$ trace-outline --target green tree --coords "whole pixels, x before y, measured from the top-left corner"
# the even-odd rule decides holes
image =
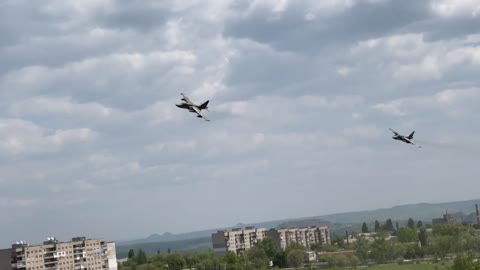
[[[332,256],[327,258],[327,263],[328,261],[329,266],[340,267],[346,267],[348,264],[348,260],[346,256],[341,254],[339,255]]]
[[[397,238],[399,242],[404,243],[416,242],[418,238],[416,229],[409,228],[407,227],[402,227],[397,233]]]
[[[343,248],[345,244],[344,241],[344,239],[335,234],[333,234],[331,238],[331,244],[335,246],[337,246],[341,248]]]
[[[423,222],[420,220],[418,220],[417,224],[417,228],[422,228],[423,226]]]
[[[465,245],[466,249],[476,252],[480,252],[480,237],[467,237]]]
[[[146,254],[142,248],[140,248],[137,254],[136,258],[136,262],[140,265],[147,263],[147,258]]]
[[[248,250],[247,254],[247,258],[249,262],[253,264],[254,269],[263,269],[268,267],[269,258],[268,257],[263,249],[256,246],[255,246]]]
[[[304,263],[304,251],[298,249],[294,249],[289,252],[287,258],[287,262],[289,267],[297,268],[301,267]]]
[[[396,222],[396,231],[399,231],[400,227],[399,228],[399,224],[400,223]]]
[[[379,263],[385,263],[386,261],[387,244],[385,238],[381,237],[382,238],[376,238],[372,244],[371,247],[371,255],[376,262]]]
[[[467,255],[460,253],[462,254],[458,254],[454,260],[454,263],[451,269],[454,270],[480,270],[480,262],[474,262],[473,258],[471,256]]]
[[[365,221],[362,225],[362,233],[368,233],[369,232],[368,227]]]
[[[133,259],[135,257],[135,253],[133,249],[130,249],[128,253],[128,259]]]
[[[459,250],[459,240],[457,237],[453,236],[446,235],[444,236],[436,236],[432,241],[431,240],[433,253],[440,258],[444,258],[450,253],[451,253],[455,252]]]
[[[323,245],[320,243],[313,243],[315,244],[311,244],[310,247],[311,250],[319,252],[323,250]]]
[[[269,259],[269,260],[273,260],[273,259],[278,252],[278,247],[274,239],[270,237],[266,237],[257,243],[256,246],[264,250],[265,253]]]
[[[238,256],[232,251],[228,251],[225,255],[223,259],[224,262],[228,264],[226,265],[234,265],[238,264],[239,260]]]
[[[432,231],[433,235],[438,236],[436,235],[445,236],[449,236],[447,235],[458,237],[464,230],[465,232],[465,228],[458,224],[441,224],[437,225],[434,225]]]
[[[166,262],[168,265],[168,269],[171,270],[179,270],[184,269],[184,268],[186,264],[185,260],[182,255],[181,255],[177,253],[170,253],[166,258]]]
[[[375,239],[372,244],[371,247],[371,254],[374,260],[378,263],[383,263],[387,261],[387,260],[391,260],[396,258],[398,257],[400,252],[396,249],[395,244],[393,241],[388,241],[386,240],[387,234],[386,232],[380,232],[375,235]]]
[[[375,220],[375,224],[374,227],[375,225],[374,229],[376,233],[377,232],[380,230],[380,224],[378,220]]]
[[[354,244],[355,252],[356,256],[364,263],[368,258],[369,251],[369,247],[370,245],[368,241],[364,236],[359,236],[361,237],[357,237],[357,242],[356,240]]]
[[[375,232],[381,231],[380,230],[380,222],[377,221],[379,220],[375,220]]]
[[[422,247],[423,247],[427,246],[427,242],[428,234],[426,228],[422,228],[424,227],[420,228],[420,230],[418,234],[418,240],[419,240]]]
[[[385,226],[385,230],[388,231],[394,231],[394,229],[393,224],[391,219],[387,219]]]
[[[295,242],[294,242],[292,243],[291,243],[287,246],[285,250],[286,255],[287,257],[290,252],[290,251],[295,250],[299,250],[304,251],[305,249],[305,247],[299,243]]]
[[[358,268],[357,267],[361,262],[360,260],[357,256],[353,255],[349,255],[348,257],[347,255],[348,265],[354,269]]]
[[[411,218],[409,218],[408,221],[407,226],[410,228],[414,228],[415,227],[415,223],[413,219]]]
[[[405,246],[404,259],[415,259],[417,257],[416,246],[410,244]]]
[[[280,250],[275,256],[273,259],[273,263],[275,267],[276,266],[280,268],[286,268],[287,266],[287,260],[285,251]]]

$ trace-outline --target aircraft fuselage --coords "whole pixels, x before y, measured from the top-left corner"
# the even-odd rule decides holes
[[[184,109],[190,109],[190,107],[195,106],[195,105],[184,103],[180,103],[182,104],[176,104],[177,107]]]
[[[396,140],[399,140],[409,144],[412,144],[412,142],[401,136],[393,136],[392,138]]]

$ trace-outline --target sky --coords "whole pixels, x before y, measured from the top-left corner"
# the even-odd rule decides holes
[[[0,0],[0,247],[7,247],[19,240],[37,244],[52,235],[64,241],[76,236],[101,237],[110,240],[143,238],[153,233],[178,233],[245,223],[389,207],[400,204],[478,199],[480,186],[478,157],[480,153],[480,0],[310,0],[145,0],[141,1],[111,0]],[[183,91],[197,104],[210,99],[208,116],[212,122],[206,122],[176,107]],[[392,140],[388,127],[407,135],[414,130],[419,148]]]

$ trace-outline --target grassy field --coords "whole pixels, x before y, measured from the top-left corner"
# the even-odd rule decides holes
[[[358,267],[357,269],[379,270],[444,270],[448,269],[446,267],[441,265],[442,264],[413,264],[409,265],[386,265],[367,267],[362,268]],[[333,269],[339,269],[337,270],[344,269],[349,269],[347,268],[330,268]]]

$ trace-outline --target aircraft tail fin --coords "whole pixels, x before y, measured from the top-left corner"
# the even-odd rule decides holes
[[[411,140],[411,138],[412,140],[415,132],[415,131],[413,131],[407,138]]]
[[[199,107],[201,110],[208,109],[208,105],[209,101],[208,99],[207,101],[200,105]]]

